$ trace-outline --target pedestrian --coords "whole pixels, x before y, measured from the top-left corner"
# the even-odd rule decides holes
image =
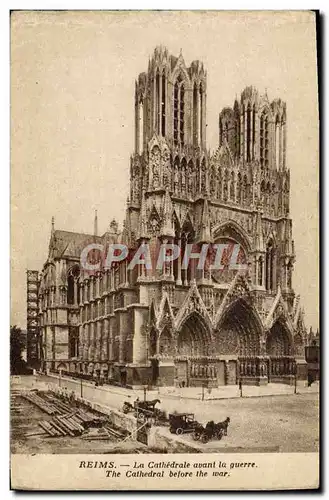
[[[314,381],[314,377],[312,373],[313,372],[308,372],[308,387],[310,387]]]

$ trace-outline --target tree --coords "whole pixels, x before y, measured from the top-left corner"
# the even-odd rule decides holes
[[[26,346],[26,336],[20,328],[15,325],[10,327],[10,370],[11,374],[18,374],[26,372],[26,364],[22,357],[22,352]]]

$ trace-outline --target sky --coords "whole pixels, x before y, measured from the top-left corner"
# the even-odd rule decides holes
[[[52,215],[57,229],[93,233],[94,210],[97,208],[99,233],[105,232],[113,217],[122,223],[129,186],[129,163],[134,145],[134,85],[138,74],[147,70],[148,60],[157,45],[166,46],[171,54],[178,56],[181,49],[186,65],[197,59],[203,61],[207,74],[207,147],[212,150],[218,148],[218,114],[223,107],[233,105],[234,100],[246,86],[253,85],[262,93],[266,91],[270,100],[279,97],[287,103],[287,162],[291,175],[291,213],[297,258],[293,280],[293,285],[305,308],[306,327],[318,328],[319,303],[318,148],[319,135],[318,122],[315,16],[309,12],[102,12],[14,12],[11,17],[11,323],[26,327],[26,269],[41,269],[47,257]]]

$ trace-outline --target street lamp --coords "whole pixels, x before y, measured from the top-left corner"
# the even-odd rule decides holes
[[[294,368],[294,394],[297,394],[297,363],[295,359]]]
[[[82,369],[82,363],[80,363],[80,397],[83,398],[83,384]]]
[[[240,376],[239,381],[239,385],[240,397],[243,397],[242,388],[242,380]]]
[[[205,383],[202,383],[202,401],[204,401],[204,394],[205,390],[204,392],[205,387]]]

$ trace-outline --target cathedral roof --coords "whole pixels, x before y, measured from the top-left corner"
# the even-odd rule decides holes
[[[50,250],[53,258],[69,257],[80,258],[81,252],[88,244],[93,243],[102,243],[102,237],[89,234],[70,232],[72,231],[55,230],[53,233],[50,245]]]

